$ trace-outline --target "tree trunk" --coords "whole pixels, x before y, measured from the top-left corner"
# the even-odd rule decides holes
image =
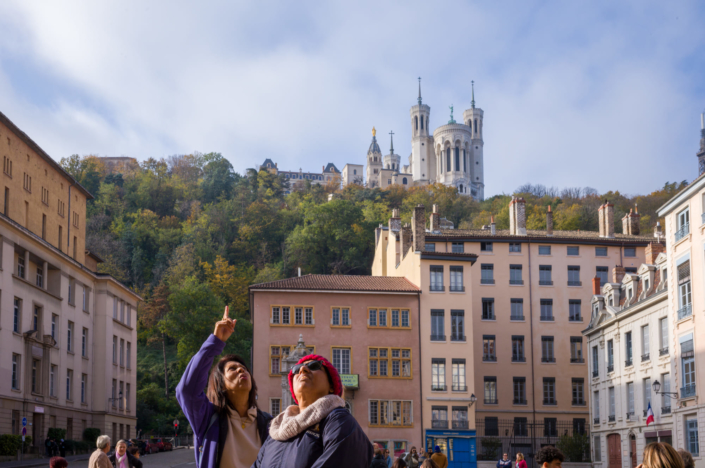
[[[167,365],[166,354],[166,343],[165,345],[166,338],[164,334],[162,334],[162,340],[164,368],[165,393],[166,398],[167,397],[169,396],[168,381]]]

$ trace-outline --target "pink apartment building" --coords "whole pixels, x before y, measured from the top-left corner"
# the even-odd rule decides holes
[[[423,413],[421,403],[419,330],[419,288],[404,278],[391,278],[364,276],[307,275],[250,286],[253,324],[253,373],[258,384],[260,406],[275,415],[292,403],[287,382],[282,377],[292,365],[286,359],[300,340],[307,350],[328,358],[340,372],[345,388],[344,398],[348,407],[372,441],[384,446],[397,455],[422,442]]]

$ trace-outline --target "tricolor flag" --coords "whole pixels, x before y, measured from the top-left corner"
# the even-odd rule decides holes
[[[646,416],[646,425],[648,426],[649,424],[654,422],[654,414],[651,407],[651,403],[649,402],[647,411]]]

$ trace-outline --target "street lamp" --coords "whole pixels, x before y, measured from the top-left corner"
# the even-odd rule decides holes
[[[476,395],[475,397],[474,393],[473,393],[470,398],[470,404],[467,406],[472,407],[473,405],[477,400]]]
[[[655,393],[658,394],[669,396],[669,397],[674,399],[678,397],[678,396],[677,392],[660,392],[661,387],[661,383],[657,380],[655,380],[652,385],[652,387]]]

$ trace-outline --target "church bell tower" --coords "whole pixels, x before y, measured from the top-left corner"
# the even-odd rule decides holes
[[[430,156],[433,152],[433,138],[429,131],[429,127],[430,107],[422,102],[420,82],[422,78],[419,78],[419,92],[416,105],[411,108],[412,143],[411,168],[414,182],[421,185],[425,185],[434,182],[436,177],[435,170],[436,165]]]

